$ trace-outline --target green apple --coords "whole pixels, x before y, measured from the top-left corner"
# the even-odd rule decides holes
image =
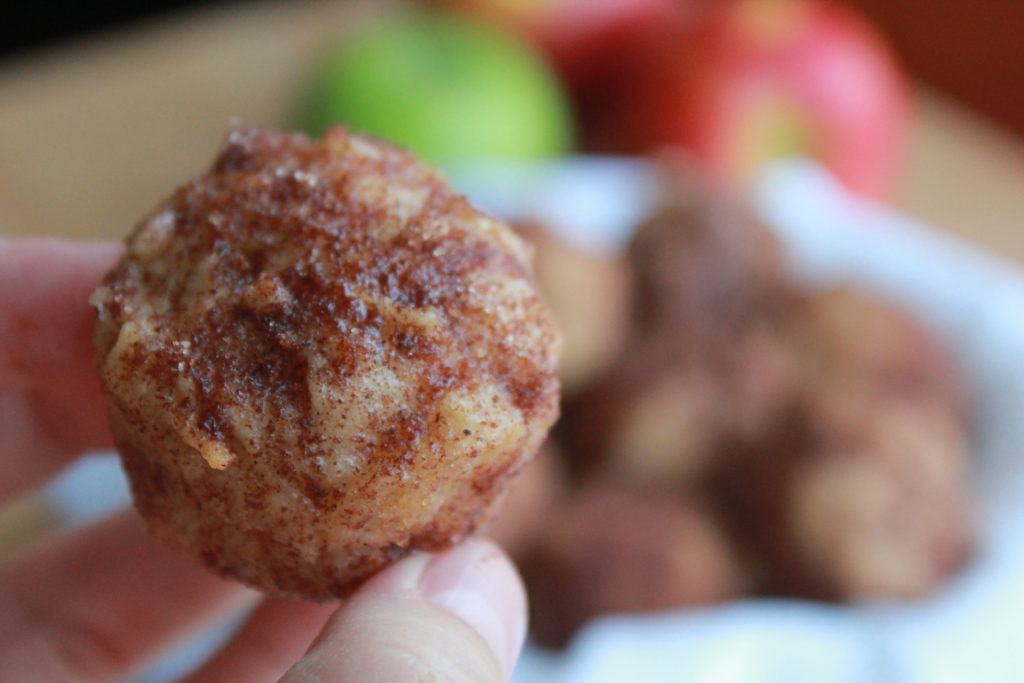
[[[558,83],[541,58],[524,44],[493,28],[439,13],[395,15],[358,31],[334,48],[316,76],[301,114],[300,127],[317,136],[335,122],[392,141],[433,162],[441,163],[478,159],[526,159],[559,155],[568,152],[572,137],[568,103]]]

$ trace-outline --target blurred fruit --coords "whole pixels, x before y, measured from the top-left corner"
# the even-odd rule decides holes
[[[667,144],[682,146],[717,177],[733,183],[745,181],[765,161],[789,155],[807,155],[821,160],[851,189],[871,195],[887,196],[896,188],[908,123],[908,90],[898,68],[877,35],[849,10],[823,0],[731,0],[721,3],[693,32],[651,40],[610,81],[620,89],[613,98],[605,92],[600,99],[618,102],[598,113],[592,138],[600,148],[639,153]]]
[[[568,106],[557,82],[539,56],[513,38],[491,28],[452,17],[434,14],[410,14],[393,16],[353,34],[334,49],[317,74],[300,116],[300,127],[315,135],[339,120],[354,129],[393,141],[436,163],[479,158],[500,159],[525,159],[563,154],[569,149],[571,140]]]
[[[622,50],[627,50],[641,38],[681,16],[693,0],[437,0],[437,4],[459,10],[511,29],[526,37],[542,49],[572,88],[600,73],[604,65],[620,57]]]

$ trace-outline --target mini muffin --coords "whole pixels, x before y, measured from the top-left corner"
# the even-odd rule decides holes
[[[933,590],[966,560],[973,545],[969,426],[965,385],[953,360],[917,321],[900,309],[845,288],[834,288],[812,297],[803,340],[810,372],[802,399],[810,433],[809,452],[793,473],[786,520],[798,544],[797,552],[812,567],[820,567],[833,592],[842,598],[919,597]]]
[[[660,343],[663,339],[639,339],[630,344],[630,349],[594,383],[578,394],[566,399],[559,434],[568,446],[568,460],[572,476],[578,481],[597,475],[605,475],[625,482],[675,491],[685,489],[699,480],[706,468],[723,426],[723,390],[712,369],[700,363],[699,357],[683,352],[672,352],[675,347]]]
[[[806,355],[818,378],[817,384],[844,384],[863,387],[917,402],[929,403],[953,415],[968,416],[968,401],[962,373],[945,348],[921,323],[899,308],[844,287],[835,287],[816,294],[811,298],[807,314],[802,322],[804,342],[811,352]]]
[[[923,403],[892,399],[876,401],[858,442],[831,444],[812,454],[793,472],[785,521],[795,540],[795,550],[809,571],[819,576],[827,591],[825,596],[846,599],[919,598],[931,592],[965,563],[973,546],[973,517],[969,467],[969,445],[964,427],[953,417]],[[793,576],[780,576],[784,588],[794,589]]]
[[[218,572],[268,592],[323,600],[345,595],[383,566],[416,549],[438,550],[477,530],[508,480],[535,454],[558,412],[557,352],[560,337],[531,277],[528,246],[506,226],[472,207],[436,173],[396,147],[334,128],[319,143],[302,136],[239,127],[231,131],[210,170],[185,184],[140,223],[128,240],[126,254],[91,298],[98,311],[95,340],[114,433],[139,510],[154,534]]]
[[[772,423],[778,411],[796,392],[801,380],[801,362],[791,343],[792,322],[803,313],[804,301],[785,275],[778,239],[741,204],[708,188],[695,195],[692,188],[641,225],[629,246],[629,256],[638,280],[636,300],[637,332],[630,348],[649,359],[651,380],[659,375],[658,366],[680,368],[687,377],[708,375],[719,400],[715,410],[718,431],[753,433]]]
[[[635,306],[637,323],[642,329],[666,329],[686,344],[705,342],[715,345],[728,341],[726,337],[788,305],[793,289],[785,275],[780,247],[774,235],[766,228],[740,203],[707,188],[698,193],[692,187],[684,187],[657,212],[639,226],[628,247],[628,257],[636,276]]]
[[[621,254],[600,254],[583,250],[561,239],[550,230],[536,223],[515,224],[516,230],[534,246],[534,270],[539,287],[552,309],[564,338],[564,344],[560,361],[560,375],[564,392],[571,393],[584,386],[601,373],[623,348],[629,329],[632,280],[628,264]]]
[[[743,573],[717,523],[697,501],[609,481],[592,483],[575,494],[553,519],[533,554],[522,565],[531,605],[531,631],[538,643],[550,647],[564,646],[575,632],[589,620],[604,614],[646,612],[708,605],[736,597],[742,588]]]
[[[684,188],[677,197],[640,225],[629,246],[628,255],[635,275],[634,324],[626,345],[602,375],[576,395],[567,396],[561,429],[572,452],[576,472],[603,470],[636,483],[677,489],[690,486],[702,475],[720,440],[734,433],[753,434],[769,426],[797,392],[801,381],[801,360],[791,338],[792,321],[800,315],[805,303],[784,277],[779,247],[773,235],[736,203],[708,191],[699,195]]]
[[[485,530],[486,535],[500,545],[513,560],[519,561],[530,552],[543,535],[552,518],[566,497],[566,479],[562,470],[562,456],[555,444],[549,439],[541,448],[538,454],[507,487],[503,498],[498,505],[492,521]]]
[[[758,438],[726,444],[715,463],[714,488],[742,545],[760,560],[763,590],[770,593],[836,600],[921,597],[936,588],[968,559],[974,542],[969,430],[963,384],[953,362],[916,322],[897,309],[849,290],[835,289],[811,297],[798,341],[808,370],[799,396],[783,419]]]

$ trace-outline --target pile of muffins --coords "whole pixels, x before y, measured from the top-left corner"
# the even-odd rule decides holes
[[[810,292],[789,279],[779,242],[741,204],[698,183],[674,177],[661,207],[638,227],[623,255],[595,254],[567,243],[536,223],[518,226],[535,247],[535,274],[564,331],[562,419],[539,458],[517,482],[493,531],[519,561],[530,593],[532,634],[539,645],[558,647],[595,616],[710,605],[744,596],[781,596],[834,601],[920,598],[929,594],[968,559],[973,545],[970,422],[965,384],[953,360],[925,328],[900,308],[846,287]]]

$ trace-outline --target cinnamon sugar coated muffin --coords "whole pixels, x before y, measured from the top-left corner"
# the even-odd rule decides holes
[[[534,455],[558,413],[557,331],[531,277],[528,248],[508,227],[471,207],[434,172],[403,151],[335,127],[318,143],[301,136],[241,127],[231,130],[211,170],[184,185],[140,223],[127,242],[127,253],[91,298],[98,311],[95,340],[114,433],[138,508],[154,534],[218,572],[268,592],[322,600],[345,595],[383,566],[416,549],[435,550],[455,543],[478,528],[507,481]]]

